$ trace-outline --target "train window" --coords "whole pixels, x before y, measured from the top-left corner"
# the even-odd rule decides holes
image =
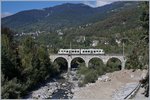
[[[88,52],[90,52],[89,50]]]

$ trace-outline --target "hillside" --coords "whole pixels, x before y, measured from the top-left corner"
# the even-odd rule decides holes
[[[54,31],[57,29],[63,29],[63,28],[76,26],[83,25],[89,23],[94,23],[100,20],[104,19],[113,14],[127,7],[137,6],[137,2],[114,2],[114,3],[106,5],[101,7],[93,8],[89,6],[82,4],[72,4],[68,3],[52,7],[40,9],[36,9],[24,11],[19,12],[11,16],[10,16],[3,18],[2,19],[2,25],[5,26],[6,26],[16,31],[21,32],[34,32],[39,30],[48,32],[50,31]]]
[[[14,30],[18,31],[22,33],[23,34],[16,36],[19,40],[23,38],[27,35],[32,35],[38,43],[46,45],[51,51],[49,52],[53,53],[57,53],[57,50],[61,48],[70,48],[70,41],[72,44],[72,48],[102,48],[104,49],[106,53],[121,53],[122,55],[122,44],[124,40],[125,46],[125,53],[128,53],[127,54],[131,52],[136,42],[140,39],[140,35],[143,31],[141,27],[140,19],[141,11],[141,7],[140,9],[141,2],[114,2],[114,3],[100,7],[94,8],[88,6],[83,4],[71,4],[69,3],[48,8],[45,8],[41,10],[32,10],[20,12],[16,14],[6,18],[2,19],[2,25],[8,24]],[[8,19],[11,20],[15,18],[17,18],[17,20],[13,20],[12,23],[8,23]],[[39,32],[39,31],[44,31],[40,33]],[[23,31],[26,33],[21,32]]]
[[[105,19],[94,22],[96,23],[91,23],[74,27],[63,29],[60,31],[64,34],[62,35],[57,34],[60,32],[56,32],[41,34],[38,38],[37,36],[37,41],[39,41],[44,44],[51,46],[51,48],[59,49],[60,48],[69,48],[70,41],[72,44],[72,48],[102,48],[108,53],[122,53],[122,44],[123,40],[125,43],[125,47],[126,53],[129,53],[135,44],[132,42],[136,42],[139,41],[140,37],[140,35],[143,31],[141,28],[140,19],[139,21],[141,13],[140,2],[138,2],[140,3],[133,6],[122,8],[121,10],[119,9],[114,10],[108,12],[116,12],[114,13],[113,13]],[[92,46],[93,41],[98,41],[98,43],[96,46]],[[83,40],[82,42],[84,36],[85,38],[84,42]]]

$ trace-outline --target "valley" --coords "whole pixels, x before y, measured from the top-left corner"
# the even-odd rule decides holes
[[[121,99],[134,97],[147,98],[149,95],[149,87],[148,82],[149,75],[148,71],[149,65],[149,45],[148,47],[149,39],[149,2],[145,1],[117,1],[98,7],[92,7],[83,3],[64,3],[40,9],[36,9],[24,10],[3,18],[1,20],[2,24],[1,25],[1,53],[2,71],[1,69],[2,95],[2,99],[102,99]],[[132,91],[134,95],[132,96]]]

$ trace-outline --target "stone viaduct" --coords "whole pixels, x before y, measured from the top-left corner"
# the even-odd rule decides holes
[[[54,54],[49,56],[51,57],[50,58],[53,63],[57,58],[62,58],[66,59],[66,60],[68,64],[68,71],[71,67],[71,63],[73,59],[78,58],[82,58],[85,62],[85,63],[88,68],[88,65],[89,61],[93,58],[98,58],[102,60],[104,64],[107,64],[108,60],[112,58],[116,58],[120,60],[121,64],[121,69],[124,69],[125,67],[126,60],[124,56],[123,58],[123,55],[82,55],[84,54],[76,55],[66,55],[60,54],[62,55]]]

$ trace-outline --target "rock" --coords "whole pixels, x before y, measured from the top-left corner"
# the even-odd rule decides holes
[[[41,95],[38,95],[38,99],[40,96]]]
[[[107,82],[107,81],[111,81],[111,80],[108,76],[104,75],[103,75],[97,79],[100,81]]]
[[[131,78],[133,78],[135,76],[131,74]]]
[[[48,96],[51,98],[52,98],[52,95]]]
[[[56,92],[58,92],[57,88],[55,91]]]
[[[56,82],[56,80],[57,79],[53,78],[53,81]]]
[[[65,93],[68,93],[68,91],[65,91]]]
[[[64,84],[63,82],[62,86],[66,86],[65,82]]]

